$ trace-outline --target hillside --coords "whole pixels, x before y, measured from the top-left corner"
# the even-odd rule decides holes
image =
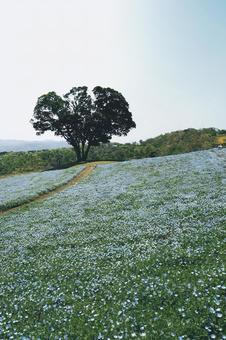
[[[164,134],[157,137],[149,139],[144,142],[144,145],[151,145],[159,150],[159,155],[171,154],[175,154],[193,151],[209,149],[217,145],[217,137],[221,136],[226,134],[226,130],[221,130],[213,128],[206,128],[204,129],[197,130],[195,129],[187,129]]]
[[[226,193],[224,189],[225,183],[226,149],[195,152],[171,156],[151,158],[98,166],[89,177],[74,186],[58,193],[43,201],[38,201],[0,217],[1,250],[0,254],[1,268],[0,276],[1,316],[1,338],[25,338],[100,339],[210,339],[224,339],[223,331],[224,323],[223,319],[225,286],[224,281],[224,247],[223,236],[225,229],[225,216],[224,212]],[[8,194],[5,190],[5,201]],[[22,189],[18,181],[18,188]]]

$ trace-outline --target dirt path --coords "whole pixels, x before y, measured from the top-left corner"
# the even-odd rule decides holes
[[[54,189],[49,191],[49,192],[42,194],[39,195],[31,199],[27,202],[22,203],[17,205],[17,206],[7,209],[3,211],[0,211],[0,216],[2,216],[9,213],[17,210],[20,208],[24,208],[28,207],[31,203],[45,200],[46,199],[57,193],[62,191],[72,186],[77,184],[90,175],[97,166],[99,164],[108,164],[112,162],[107,162],[101,161],[99,162],[93,162],[85,164],[85,168],[80,171],[75,177],[70,180],[65,184],[63,184]]]

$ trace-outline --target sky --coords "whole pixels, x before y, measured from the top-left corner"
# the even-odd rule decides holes
[[[146,139],[167,132],[189,128],[217,127],[223,130],[226,126],[226,0],[68,0],[0,0],[0,39],[1,43],[0,64],[0,139],[40,140],[45,139],[57,139],[51,132],[37,137],[30,122],[37,99],[40,95],[53,90],[62,96],[75,86],[87,86],[91,90],[96,86],[110,87],[122,93],[130,105],[130,110],[137,125],[126,137],[114,137],[112,141],[125,142],[132,142]]]

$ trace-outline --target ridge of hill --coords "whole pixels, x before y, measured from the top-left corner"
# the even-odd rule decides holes
[[[112,143],[106,144],[109,150],[109,145],[114,147],[119,146],[140,145],[145,146],[152,145],[153,151],[157,152],[154,149],[163,148],[162,153],[176,153],[192,151],[201,149],[207,149],[214,146],[216,143],[216,137],[226,135],[226,130],[222,130],[215,128],[207,128],[201,129],[187,128],[189,129],[175,131],[159,135],[156,137],[150,138],[144,141],[140,140],[139,143],[127,143],[123,144],[119,143]],[[43,140],[39,141],[13,140],[15,139],[4,140],[0,139],[0,152],[10,152],[31,151],[53,149],[61,148],[70,147],[65,141]],[[106,145],[103,144],[103,148]]]
[[[151,145],[153,150],[152,149],[152,153],[156,151],[159,147],[163,148],[162,153],[170,154],[168,152],[178,153],[182,152],[195,151],[194,149],[207,149],[214,146],[216,143],[216,137],[226,135],[226,130],[222,130],[215,128],[205,128],[201,129],[187,128],[189,129],[175,131],[159,135],[156,137],[150,138],[144,141],[140,140],[139,142],[122,144],[120,143],[111,143],[107,144],[107,148],[109,151],[109,145],[113,147],[120,146],[122,147],[127,146],[139,145],[146,146]],[[70,147],[66,141],[62,140],[63,141],[46,140],[34,141],[18,140],[12,139],[6,140],[0,139],[0,152],[14,152],[31,151],[53,149]],[[105,148],[106,144],[101,145]]]

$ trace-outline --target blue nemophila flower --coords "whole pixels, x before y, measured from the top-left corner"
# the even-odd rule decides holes
[[[145,159],[113,164],[98,166],[89,178],[74,186],[30,207],[1,217],[0,222],[0,257],[1,261],[0,282],[0,296],[1,300],[0,325],[2,338],[21,338],[25,336],[31,339],[51,337],[55,339],[86,338],[92,337],[96,339],[100,336],[106,339],[154,338],[158,339],[171,337],[210,337],[211,334],[222,339],[223,301],[225,268],[222,259],[222,232],[225,225],[224,207],[225,203],[225,194],[222,181],[225,175],[224,161],[226,152],[211,150],[207,151],[157,158]]]

